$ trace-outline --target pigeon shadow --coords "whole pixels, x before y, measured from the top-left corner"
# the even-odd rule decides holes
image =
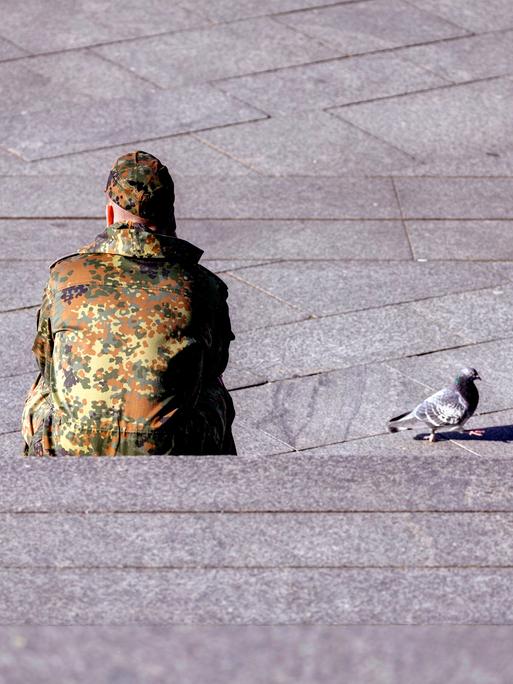
[[[492,426],[487,428],[481,428],[484,432],[483,436],[473,435],[466,431],[455,431],[437,432],[435,437],[448,440],[451,439],[457,441],[473,441],[480,442],[493,441],[505,443],[513,442],[513,425]],[[429,433],[419,433],[413,439],[420,440],[424,440]]]

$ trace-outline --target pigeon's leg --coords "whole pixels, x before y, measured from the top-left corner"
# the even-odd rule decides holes
[[[423,439],[429,441],[430,443],[434,443],[436,440],[436,438],[435,429],[432,429],[429,436],[424,436]]]
[[[480,437],[482,437],[484,436],[486,431],[483,429],[472,429],[466,431],[468,435]]]

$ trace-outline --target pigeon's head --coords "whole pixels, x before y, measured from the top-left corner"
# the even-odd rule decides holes
[[[481,380],[480,376],[476,369],[470,367],[466,367],[461,369],[458,373],[456,377],[456,383],[462,382],[466,382],[470,381]]]

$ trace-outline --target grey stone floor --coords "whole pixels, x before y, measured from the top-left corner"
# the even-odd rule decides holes
[[[123,3],[122,21],[114,25],[113,2],[2,2],[0,29],[0,274],[1,374],[0,622],[4,624],[294,624],[282,639],[352,639],[364,658],[372,632],[297,632],[302,624],[380,624],[379,643],[404,638],[386,624],[513,624],[513,473],[512,469],[513,409],[513,5],[510,0],[155,0]],[[91,239],[102,227],[104,178],[117,155],[139,147],[167,162],[176,180],[178,232],[205,250],[204,261],[227,281],[236,338],[226,379],[239,412],[235,428],[239,457],[32,461],[20,458],[19,415],[34,372],[30,353],[36,313],[49,263]],[[433,447],[409,434],[387,435],[385,421],[448,381],[460,365],[475,365],[482,375],[480,410],[470,426],[487,428],[483,439],[454,434]],[[425,681],[502,682],[503,654],[491,650],[490,661],[474,679],[467,676],[473,653],[466,649],[459,669]],[[354,671],[353,682],[412,682],[415,658],[399,666],[383,656],[382,668]],[[40,658],[33,634],[13,629],[0,636],[27,655],[27,673]],[[415,633],[439,649],[440,633],[460,644],[472,633],[447,628]],[[285,665],[278,681],[313,681]],[[255,630],[249,649],[269,637]],[[71,649],[86,636],[67,632]],[[114,668],[107,681],[130,681]],[[247,681],[234,663],[231,681]],[[49,628],[42,639],[61,639]],[[76,681],[70,669],[61,679]]]
[[[94,681],[103,684],[159,684],[170,681],[186,684],[201,684],[206,681],[216,684],[280,684],[294,682],[301,684],[331,684],[346,679],[353,684],[439,684],[444,681],[453,684],[506,684],[511,681],[511,643],[509,627],[373,626],[338,627],[328,626],[271,626],[267,627],[227,626],[223,628],[209,626],[67,627],[10,627],[0,628],[1,659],[0,664],[0,681],[10,684],[53,684],[57,681],[72,684]]]
[[[357,684],[441,684],[508,684],[511,680],[511,635],[508,627],[372,626],[339,627],[327,626],[268,626],[227,626],[223,628],[208,626],[68,627],[10,627],[0,628],[1,659],[0,664],[0,681],[9,684],[53,684],[57,681],[72,684],[94,681],[103,684],[159,684],[172,681],[182,684],[202,684],[206,681],[216,684],[286,684],[294,682],[298,684],[331,684],[342,680]]]

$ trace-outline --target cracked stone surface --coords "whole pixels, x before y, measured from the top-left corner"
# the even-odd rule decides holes
[[[513,160],[511,110],[513,94],[513,6],[509,0],[193,0],[124,3],[123,20],[114,27],[111,0],[84,0],[78,3],[28,1],[3,7],[0,25],[0,236],[0,323],[4,341],[0,346],[0,628],[2,681],[134,682],[179,679],[189,682],[276,683],[333,682],[342,670],[354,684],[510,683],[511,674],[513,546]],[[204,249],[203,263],[227,281],[235,338],[225,381],[235,401],[237,456],[23,459],[19,423],[24,398],[36,374],[31,352],[37,309],[50,263],[90,241],[103,227],[103,187],[113,160],[130,149],[144,149],[160,157],[174,175],[179,234]],[[442,431],[438,443],[427,444],[424,431],[387,434],[386,421],[444,385],[465,365],[476,366],[482,377],[479,409],[466,427],[484,429],[484,435]]]

